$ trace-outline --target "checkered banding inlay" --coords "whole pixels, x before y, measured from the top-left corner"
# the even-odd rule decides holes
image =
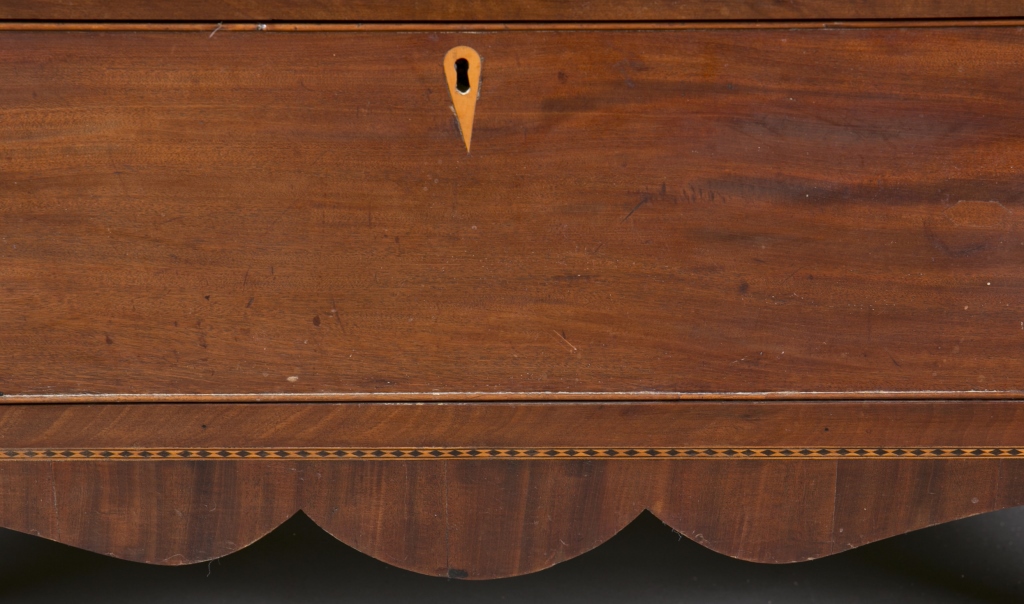
[[[921,459],[1024,458],[1024,448],[975,447],[881,448],[836,447],[780,448],[641,448],[595,448],[338,448],[202,449],[161,449],[139,448],[107,449],[14,449],[0,450],[0,461],[7,460],[226,460],[262,459],[273,460],[404,460],[463,459],[859,459]]]

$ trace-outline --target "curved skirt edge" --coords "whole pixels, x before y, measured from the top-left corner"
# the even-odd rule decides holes
[[[509,577],[538,571],[581,554],[607,541],[646,509],[681,534],[719,553],[754,562],[784,563],[816,559],[902,533],[989,511],[1024,505],[1024,459],[637,459],[497,460],[441,459],[429,462],[418,460],[163,460],[158,462],[88,461],[6,461],[0,465],[0,526],[96,552],[138,562],[172,565],[196,563],[227,555],[252,543],[300,511],[343,543],[392,565],[430,575],[472,579]]]

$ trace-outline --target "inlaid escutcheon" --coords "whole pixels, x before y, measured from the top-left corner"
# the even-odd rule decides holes
[[[472,48],[465,46],[458,46],[448,51],[445,56],[443,64],[454,111],[460,131],[468,153],[470,149],[477,102],[479,98],[482,67],[482,62],[478,53]]]

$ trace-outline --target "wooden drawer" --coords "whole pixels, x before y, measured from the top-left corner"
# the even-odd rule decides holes
[[[911,529],[1024,502],[1024,276],[1024,157],[1023,29],[1014,21],[537,23],[494,12],[509,24],[157,23],[180,17],[174,4],[113,8],[100,19],[151,19],[154,23],[0,23],[0,490],[13,495],[0,508],[2,524],[130,559],[181,564],[221,556],[257,538],[301,508],[329,532],[387,561],[425,573],[480,578],[530,572],[586,550],[606,539],[645,508],[712,548],[747,559],[780,562],[818,557]],[[454,109],[444,64],[448,51],[469,46],[482,60],[472,127]],[[26,6],[0,3],[0,19],[39,17]],[[913,13],[927,18],[1013,16],[991,2],[992,14]],[[291,9],[266,2],[259,10],[300,20]],[[576,18],[547,3],[542,21]],[[908,16],[878,4],[868,18]],[[665,3],[665,11],[706,10]],[[54,9],[61,20],[87,14]],[[745,3],[736,18],[757,17]]]
[[[458,33],[8,32],[0,34],[3,123],[2,275],[7,313],[0,336],[13,351],[0,382],[11,401],[70,395],[311,395],[352,398],[612,396],[639,394],[676,397],[746,393],[910,394],[1020,391],[1024,373],[1022,196],[1024,105],[1015,75],[1024,69],[1018,28],[812,29]],[[484,59],[483,78],[469,155],[460,136],[441,64],[449,48],[470,43]]]

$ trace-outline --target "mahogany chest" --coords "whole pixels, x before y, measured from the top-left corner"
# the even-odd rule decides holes
[[[249,544],[301,510],[335,537],[379,559],[423,573],[474,579],[534,572],[597,546],[646,509],[688,537],[729,556],[769,563],[818,558],[912,529],[1024,503],[1024,2],[901,1],[501,1],[43,1],[0,1],[0,525],[130,560],[179,565],[219,557]]]

